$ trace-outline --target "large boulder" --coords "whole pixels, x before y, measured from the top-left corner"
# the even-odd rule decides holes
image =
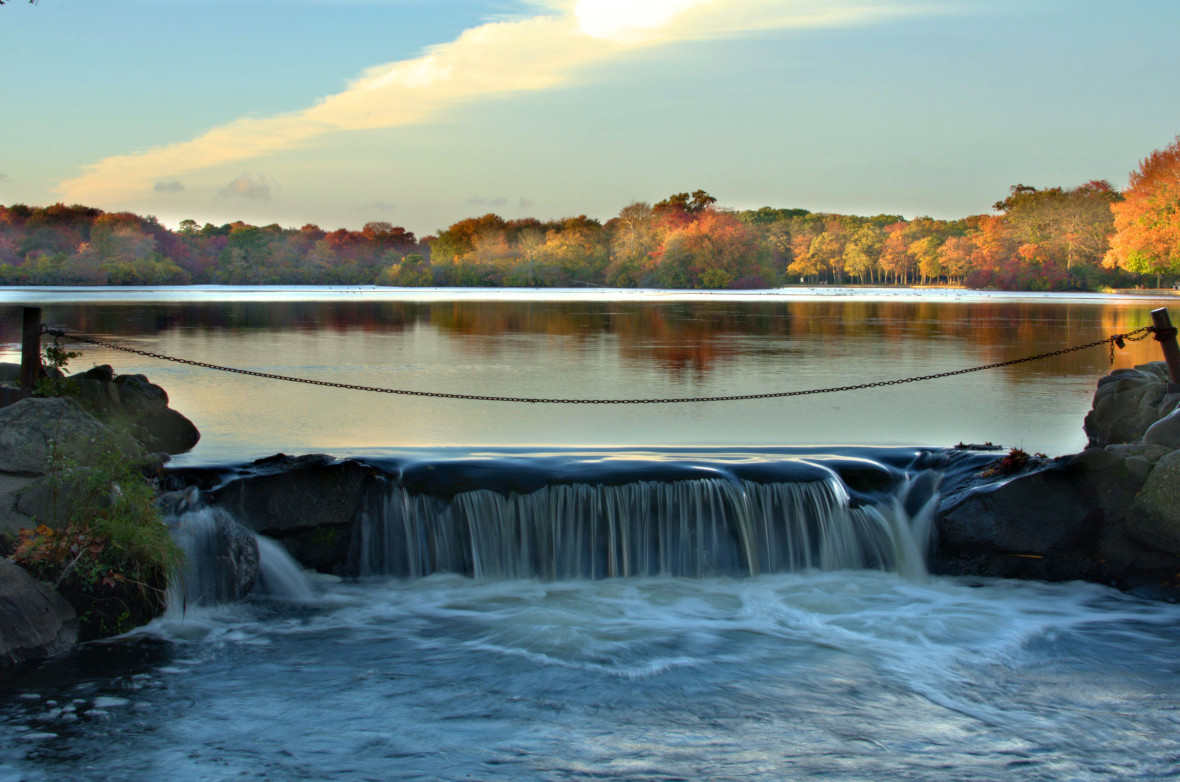
[[[941,545],[956,551],[981,551],[1040,556],[1072,550],[1090,533],[1101,519],[1101,513],[1079,492],[1074,476],[1061,465],[1056,464],[1048,468],[1024,474],[999,483],[981,486],[952,499],[942,510],[939,527]]]
[[[1149,426],[1142,437],[1144,445],[1158,446],[1172,450],[1180,449],[1180,409],[1177,409]]]
[[[27,398],[0,410],[0,472],[22,475],[45,475],[69,463],[84,463],[88,456],[105,447],[112,447],[126,458],[134,459],[143,458],[143,450],[129,438],[117,436],[83,409],[75,399],[63,397]]]
[[[1168,394],[1167,371],[1165,362],[1153,362],[1130,369],[1116,370],[1100,380],[1097,387],[1092,408],[1085,418],[1084,427],[1090,445],[1100,447],[1113,444],[1133,442],[1141,438],[1152,424],[1175,409],[1180,401],[1180,394]]]
[[[943,500],[937,522],[940,537],[931,566],[935,572],[1054,579],[1088,578],[1153,596],[1180,601],[1180,394],[1172,393],[1165,364],[1158,362],[1116,371],[1099,381],[1093,408],[1084,423],[1091,444],[1083,453],[1057,458],[1047,470],[1043,465],[1014,476],[978,475],[970,489]]]
[[[147,451],[177,454],[190,450],[200,439],[199,431],[186,417],[170,407],[168,395],[160,386],[153,384],[143,375],[116,375],[110,365],[101,365],[68,378],[76,388],[79,400],[103,421],[128,430]]]
[[[213,501],[250,525],[256,532],[279,541],[303,566],[343,575],[351,544],[353,527],[362,509],[369,485],[375,481],[373,468],[355,461],[338,461],[323,455],[296,457],[280,455],[253,463],[245,476],[212,493]]]
[[[1131,504],[1127,520],[1128,532],[1137,542],[1150,549],[1180,556],[1180,451],[1172,451],[1157,462],[1140,491]]]
[[[53,589],[29,575],[23,568],[6,559],[0,559],[0,668],[49,657],[67,650],[78,641],[78,621],[73,607]]]

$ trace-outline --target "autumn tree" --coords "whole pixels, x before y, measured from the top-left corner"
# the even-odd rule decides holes
[[[1180,275],[1180,135],[1172,144],[1149,155],[1130,176],[1128,189],[1123,193],[1124,200],[1112,206],[1115,232],[1104,260],[1107,267],[1116,267],[1140,274],[1155,274],[1158,288],[1163,274]]]
[[[884,242],[884,232],[881,227],[871,224],[865,224],[858,229],[844,246],[843,263],[846,273],[857,276],[861,283],[871,280],[878,266]]]
[[[1036,262],[1016,272],[1022,276],[1041,276],[1038,287],[1046,286],[1051,279],[1066,285],[1083,282],[1100,263],[1106,251],[1113,224],[1112,204],[1121,199],[1107,181],[1095,180],[1076,188],[1067,189],[1056,187],[1043,189],[1022,185],[1013,186],[1008,197],[993,206],[1001,213],[1012,237],[1019,246],[1027,248],[1010,260],[1038,258]]]
[[[608,285],[632,287],[641,285],[646,275],[650,274],[653,263],[652,254],[660,247],[660,234],[654,209],[647,202],[633,202],[622,209],[617,217],[607,222],[605,228],[610,237],[610,255],[609,264],[605,270],[605,281]]]
[[[684,192],[675,194],[659,202],[653,207],[653,211],[658,214],[662,214],[670,212],[679,212],[693,215],[700,214],[717,202],[717,199],[710,195],[706,191],[698,189],[690,194]]]

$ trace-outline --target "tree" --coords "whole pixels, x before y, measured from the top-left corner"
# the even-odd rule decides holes
[[[873,271],[877,268],[884,242],[884,232],[882,228],[871,224],[866,224],[859,229],[845,246],[843,260],[845,270],[851,275],[856,275],[864,285],[866,278],[871,278]]]
[[[1096,268],[1106,252],[1113,223],[1112,204],[1121,198],[1106,181],[1096,180],[1070,190],[1057,187],[1040,190],[1026,185],[1015,185],[1007,198],[993,206],[1003,213],[1003,219],[1014,241],[1020,246],[1035,245],[1039,247],[1036,256],[1042,259],[1036,266],[1055,278],[1062,278],[1067,285],[1075,276],[1075,268],[1084,277]],[[1027,251],[1020,257],[1031,258]]]
[[[1104,260],[1105,266],[1122,268],[1140,274],[1155,274],[1157,288],[1162,274],[1180,274],[1180,135],[1173,143],[1161,150],[1157,150],[1140,163],[1139,168],[1130,174],[1129,187],[1124,193],[1124,201],[1112,205],[1115,232]]]
[[[690,194],[684,192],[675,194],[659,202],[652,208],[658,214],[669,212],[680,212],[694,215],[702,213],[716,203],[717,199],[713,197],[703,190],[698,189]]]

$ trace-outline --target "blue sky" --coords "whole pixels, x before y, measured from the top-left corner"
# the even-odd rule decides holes
[[[382,219],[426,235],[461,218],[494,211],[506,217],[612,216],[628,203],[704,187],[728,208],[776,206],[863,214],[886,213],[954,218],[987,211],[1014,184],[1071,186],[1102,177],[1121,187],[1139,160],[1180,134],[1180,3],[1167,0],[665,0],[43,0],[0,6],[0,64],[5,72],[0,129],[0,203],[77,203],[154,215],[172,226],[182,219],[354,227]]]

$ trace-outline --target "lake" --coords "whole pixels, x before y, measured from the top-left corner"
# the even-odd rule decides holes
[[[248,370],[359,385],[466,394],[572,398],[653,398],[756,394],[862,384],[979,366],[1082,344],[1150,324],[1149,310],[1173,300],[1075,295],[819,288],[745,295],[671,292],[325,289],[288,288],[138,289],[8,289],[1,292],[0,360],[19,361],[19,304],[42,305],[46,322],[141,350]],[[326,452],[343,456],[373,449],[451,446],[947,445],[986,442],[1054,455],[1077,451],[1086,444],[1081,425],[1098,379],[1111,368],[1104,346],[1047,360],[921,383],[785,399],[669,405],[542,405],[454,401],[337,390],[251,378],[86,346],[71,370],[109,362],[121,373],[143,373],[168,391],[174,407],[195,421],[204,439],[181,463],[236,461],[276,453]],[[1158,346],[1148,339],[1115,353],[1116,368],[1159,359]]]
[[[524,578],[489,567],[475,578],[442,571],[345,579],[298,572],[278,547],[263,540],[263,565],[286,586],[232,605],[178,606],[147,627],[0,680],[0,782],[11,780],[645,780],[1049,780],[1170,779],[1180,777],[1180,608],[1096,586],[928,576],[920,565],[855,570],[840,559],[752,574],[705,567],[695,576],[653,572],[617,577]],[[1148,311],[1171,300],[939,291],[804,290],[736,295],[582,291],[562,292],[319,290],[4,290],[1,360],[16,360],[19,304],[44,306],[46,321],[138,349],[250,370],[366,385],[481,395],[629,398],[736,395],[842,386],[960,369],[1063,349],[1149,324]],[[775,459],[872,458],[902,466],[912,447],[988,441],[1056,454],[1084,446],[1081,422],[1110,357],[1104,346],[1045,360],[909,385],[773,400],[633,406],[561,406],[423,399],[283,383],[88,348],[72,369],[99,363],[149,375],[202,430],[204,439],[180,465],[239,461],[282,451],[377,457],[516,459],[610,460],[616,471],[630,459],[692,459],[742,465]],[[884,517],[913,536],[907,550],[923,550],[922,525],[896,502],[874,509],[836,508],[830,521]],[[744,498],[754,486],[712,477],[680,489],[679,514],[705,513],[692,488]],[[484,493],[456,523],[471,528],[512,521],[479,517],[509,500]],[[550,502],[538,524],[597,523],[584,512]],[[1150,339],[1115,354],[1116,367],[1159,358]],[[564,487],[554,494],[618,497],[631,489]],[[409,496],[390,505],[389,524],[409,526]],[[659,512],[658,503],[639,501],[637,514]],[[830,502],[848,501],[837,482]],[[172,520],[193,523],[203,509]]]

